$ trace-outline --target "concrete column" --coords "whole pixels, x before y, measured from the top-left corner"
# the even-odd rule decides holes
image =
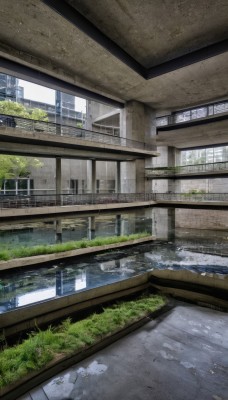
[[[58,205],[62,205],[61,193],[62,187],[61,169],[61,159],[62,158],[58,157],[56,159],[56,204]]]
[[[95,230],[96,232],[95,225],[95,216],[91,216],[93,217],[88,217],[88,239],[91,240],[95,238]]]
[[[18,179],[16,179],[15,182],[15,195],[18,195]]]
[[[96,160],[88,160],[87,163],[87,193],[96,193]]]
[[[56,232],[55,233],[56,243],[62,243],[62,219],[60,218],[55,221],[55,228]]]
[[[93,194],[96,193],[96,160],[92,160],[92,192]]]
[[[170,241],[174,241],[175,239],[175,208],[169,208],[168,211],[168,240]]]
[[[119,214],[116,215],[115,231],[115,232],[117,236],[121,236],[121,215]]]
[[[62,93],[58,90],[56,90],[55,95],[56,93],[55,97],[56,115],[55,120],[57,125],[56,126],[56,133],[57,135],[61,135],[62,116]]]
[[[155,235],[157,239],[164,240],[173,241],[175,238],[175,209],[161,208],[154,207],[152,210],[152,231],[153,235]]]
[[[118,161],[116,163],[116,177],[115,184],[116,182],[115,187],[116,185],[115,189],[116,193],[121,193],[121,163],[122,162]]]
[[[30,184],[31,182],[29,178],[27,181],[27,192],[28,196],[30,196],[31,186]]]
[[[142,103],[135,101],[131,101],[126,104],[125,109],[121,112],[120,119],[121,136],[125,138],[130,140],[135,141],[135,146],[137,146],[137,142],[142,142],[147,143],[154,146],[156,145],[156,135],[155,112],[151,108],[146,106]],[[136,160],[134,169],[135,174],[132,180],[132,162],[123,163],[123,167],[121,171],[121,180],[124,181],[125,177],[130,177],[128,188],[127,192],[138,192],[138,193],[147,191],[147,192],[151,191],[151,182],[149,183],[145,181],[145,160]],[[150,163],[152,161],[146,161]]]
[[[180,165],[180,151],[174,147],[168,147],[168,153],[167,166],[175,168],[176,166]],[[179,179],[169,179],[168,182],[168,192],[176,193],[180,193],[181,191],[181,183]]]

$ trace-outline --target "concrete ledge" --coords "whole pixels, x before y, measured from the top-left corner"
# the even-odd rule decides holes
[[[104,286],[99,287],[92,289],[79,292],[72,295],[68,295],[55,298],[13,310],[6,313],[0,314],[0,324],[3,334],[7,337],[17,334],[20,332],[34,328],[45,324],[49,324],[55,320],[66,318],[70,315],[79,311],[93,307],[104,303],[108,301],[112,301],[125,296],[141,292],[149,287],[149,275],[147,273],[128,279]]]
[[[189,300],[199,304],[211,305],[220,308],[224,310],[228,310],[228,275],[223,275],[211,273],[200,274],[190,271],[183,270],[179,271],[165,270],[155,270],[150,273],[150,281],[152,286],[165,294],[169,294],[175,297]]]
[[[73,214],[77,214],[77,216],[82,215],[89,212],[103,212],[107,210],[121,210],[142,207],[152,206],[156,204],[156,202],[151,200],[149,201],[141,201],[125,203],[113,203],[109,204],[105,203],[106,204],[79,205],[59,206],[39,207],[29,208],[31,207],[23,208],[5,208],[0,209],[0,218],[10,218],[12,219],[18,217],[27,217],[38,216],[42,215],[43,216],[47,215],[48,216],[53,215],[53,217],[57,215],[69,214],[69,213]]]
[[[113,244],[98,246],[91,247],[68,251],[57,253],[27,257],[9,260],[10,261],[0,261],[0,271],[2,271],[17,268],[28,267],[53,261],[61,260],[65,258],[69,258],[74,257],[90,254],[102,252],[109,250],[131,246],[144,243],[147,243],[156,239],[155,236],[151,236],[147,237]]]

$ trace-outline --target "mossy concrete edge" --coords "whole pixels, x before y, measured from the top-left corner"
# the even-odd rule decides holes
[[[0,389],[0,396],[5,400],[12,400],[26,393],[38,385],[66,369],[92,355],[110,345],[116,341],[136,330],[144,325],[152,319],[154,319],[171,309],[171,305],[167,300],[166,304],[160,307],[146,316],[137,320],[112,334],[106,336],[102,339],[98,341],[93,345],[69,355],[65,355],[60,356],[38,371],[32,372],[17,382],[2,389]]]
[[[46,263],[53,261],[61,260],[67,258],[75,257],[90,254],[97,253],[109,250],[126,247],[139,244],[150,242],[156,240],[156,237],[152,235],[153,236],[147,236],[143,238],[136,239],[130,240],[124,242],[120,242],[112,244],[97,246],[79,249],[62,252],[28,257],[19,258],[6,261],[0,261],[0,271],[3,271],[16,268],[19,268]]]

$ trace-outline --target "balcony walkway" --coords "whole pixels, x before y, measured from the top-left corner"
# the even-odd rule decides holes
[[[175,126],[183,124],[200,124],[204,123],[203,121],[209,120],[217,118],[217,119],[228,118],[228,100],[218,102],[188,109],[184,110],[177,111],[171,114],[156,118],[156,125],[158,130],[165,130],[168,128],[172,129]]]
[[[196,179],[200,179],[205,177],[209,178],[210,177],[223,177],[228,174],[228,161],[222,162],[202,164],[181,166],[171,167],[154,167],[156,168],[148,167],[145,169],[146,173],[146,179],[166,179],[170,178],[175,179],[192,179],[193,176]]]
[[[158,146],[172,146],[181,149],[199,148],[203,146],[220,145],[227,145],[228,139],[228,101],[225,100],[218,103],[197,107],[191,109],[178,111],[170,115],[163,116],[156,119],[157,127],[157,133],[156,142]]]
[[[30,155],[44,157],[56,157],[80,159],[90,159],[120,161],[125,161],[155,156],[159,155],[154,145],[125,138],[96,132],[75,127],[40,121],[36,121],[18,117],[8,116],[8,120],[4,120],[4,124],[0,124],[0,141],[1,153],[10,154],[17,154]]]
[[[23,217],[59,215],[64,214],[72,214],[83,215],[92,213],[113,211],[120,212],[130,208],[157,207],[195,208],[208,209],[228,209],[228,193],[212,194],[208,193],[204,194],[194,194],[182,193],[178,194],[166,193],[115,193],[113,194],[90,194],[72,195],[68,194],[54,195],[49,195],[13,196],[1,196],[0,201],[0,219],[11,219]]]

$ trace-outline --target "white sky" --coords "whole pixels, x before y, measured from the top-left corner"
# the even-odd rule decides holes
[[[26,81],[22,80],[19,80],[19,86],[22,86],[24,89],[24,98],[26,98],[32,100],[54,105],[55,103],[55,90]],[[75,106],[75,110],[81,112],[86,113],[86,100],[78,97],[76,97]]]

